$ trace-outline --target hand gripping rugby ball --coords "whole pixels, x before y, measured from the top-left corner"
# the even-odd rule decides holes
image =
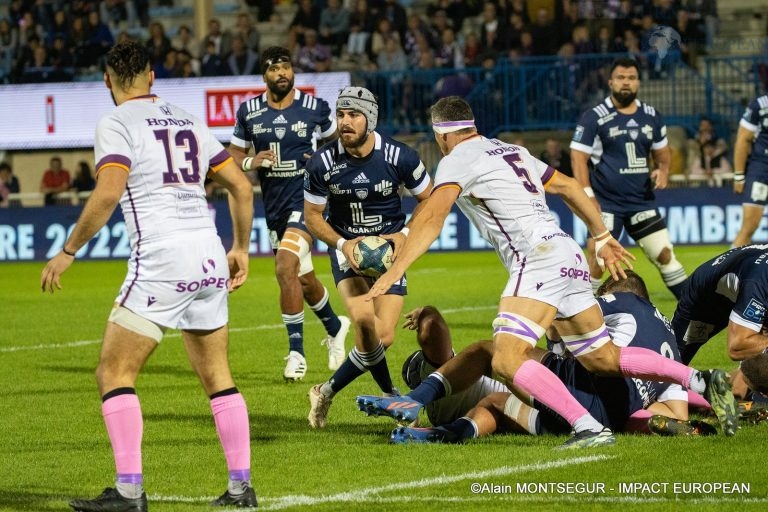
[[[353,257],[359,268],[360,274],[370,277],[376,278],[386,272],[392,265],[393,248],[387,240],[378,236],[367,236],[360,240],[355,246],[353,250]]]

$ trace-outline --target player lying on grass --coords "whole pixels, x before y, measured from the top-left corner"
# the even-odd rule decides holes
[[[449,328],[436,309],[428,306],[408,313],[405,327],[417,330],[417,338],[422,349],[407,360],[402,373],[406,383],[415,390],[405,397],[386,399],[364,396],[358,398],[358,407],[370,414],[385,414],[404,421],[414,421],[423,404],[432,424],[442,426],[432,429],[398,428],[392,434],[392,442],[425,441],[456,442],[496,431],[565,434],[571,429],[561,418],[537,402],[524,403],[503,384],[490,378],[492,351],[491,341],[476,342],[453,358]],[[714,433],[712,427],[701,422],[688,422],[687,394],[679,385],[616,377],[603,377],[588,373],[578,361],[536,348],[536,357],[559,377],[573,395],[600,421],[617,431],[699,434]],[[674,335],[667,320],[648,300],[648,293],[642,280],[635,272],[627,271],[627,278],[619,281],[608,280],[601,288],[599,301],[611,336],[622,346],[631,345],[642,346],[674,358],[679,357],[674,347]]]

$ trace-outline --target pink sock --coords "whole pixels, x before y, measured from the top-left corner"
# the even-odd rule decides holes
[[[688,390],[688,401],[689,407],[693,407],[707,409],[711,409],[711,405],[709,403],[704,397],[697,393],[691,390]]]
[[[102,412],[113,451],[119,481],[124,481],[134,483],[141,483],[142,464],[141,457],[141,447],[143,432],[143,420],[139,401],[136,394],[121,394],[110,398],[102,403]]]
[[[514,375],[513,384],[526,393],[530,395],[566,420],[572,427],[578,419],[589,415],[588,411],[573,397],[563,383],[550,371],[540,363],[529,359],[522,364]]]
[[[629,417],[625,426],[625,431],[629,433],[650,433],[648,425],[648,420],[654,415],[645,409],[641,409],[636,411]]]
[[[619,367],[623,375],[648,380],[677,383],[687,388],[690,387],[690,381],[692,369],[681,363],[665,357],[651,350],[637,347],[622,347],[620,351]]]
[[[250,443],[249,420],[245,401],[240,393],[216,397],[210,401],[218,435],[222,445],[230,474],[236,472],[241,475],[250,470]],[[248,478],[240,478],[246,480]]]

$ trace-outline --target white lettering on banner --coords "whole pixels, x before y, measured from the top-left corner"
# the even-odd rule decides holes
[[[14,226],[0,225],[0,261],[21,260],[30,260],[34,259],[34,226],[31,224],[21,224],[15,227]]]
[[[701,228],[702,234],[702,242],[707,243],[716,243],[723,239],[725,234],[725,215],[722,207],[716,206],[710,206],[706,205],[701,208],[701,216],[702,224]]]
[[[662,211],[662,215],[665,216],[672,243],[700,243],[700,239],[699,228],[700,224],[699,219],[699,209],[695,206],[687,206],[685,207],[671,207],[666,213]]]
[[[0,111],[7,115],[0,127],[0,150],[71,148],[88,148],[94,145],[94,129],[101,117],[115,108],[101,81],[52,84],[41,87],[37,84],[4,85],[0,101]],[[248,76],[208,77],[190,81],[185,79],[159,79],[154,82],[153,93],[168,100],[200,119],[207,121],[217,139],[223,142],[230,140],[237,110],[240,104],[264,88],[263,77]],[[351,83],[350,73],[346,72],[330,72],[321,74],[299,73],[295,75],[295,86],[300,89],[313,91],[333,108],[340,90]],[[55,119],[55,131],[49,132],[49,119]]]

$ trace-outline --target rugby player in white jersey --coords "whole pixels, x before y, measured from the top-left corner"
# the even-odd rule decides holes
[[[583,220],[595,239],[597,256],[613,277],[624,276],[622,264],[629,266],[631,255],[610,235],[599,214],[577,181],[564,175],[532,156],[525,148],[481,136],[476,130],[471,106],[458,96],[440,99],[430,110],[436,141],[445,156],[438,165],[433,192],[409,224],[410,234],[391,268],[372,285],[367,297],[372,299],[385,292],[436,239],[455,202],[495,250],[509,272],[509,279],[502,294],[497,317],[494,321],[493,369],[523,396],[530,395],[565,419],[573,428],[574,436],[566,442],[566,447],[586,447],[615,443],[615,437],[574,398],[552,372],[531,357],[531,350],[553,322],[568,349],[592,372],[607,375],[626,376],[677,383],[705,395],[712,405],[727,435],[734,435],[737,427],[736,405],[724,372],[720,370],[700,372],[641,347],[618,347],[611,340],[599,307],[591,290],[589,271],[581,248],[556,223],[545,201],[544,191],[560,195],[569,207]]]
[[[253,194],[251,184],[201,120],[149,92],[155,77],[150,68],[150,56],[143,44],[125,41],[109,50],[104,80],[117,107],[100,120],[96,129],[95,152],[97,184],[62,251],[50,260],[41,274],[42,291],[61,289],[60,278],[74,261],[77,253],[108,221],[119,201],[132,245],[127,274],[106,325],[96,376],[102,400],[102,412],[114,454],[117,474],[115,488],[108,488],[94,500],[72,500],[69,505],[79,511],[146,511],[148,506],[143,484],[141,448],[143,419],[135,387],[136,377],[168,328],[180,329],[189,360],[210,400],[210,405],[229,471],[228,489],[211,505],[253,507],[258,503],[250,481],[250,440],[247,407],[233,380],[228,363],[228,294],[247,281]],[[228,190],[233,226],[233,245],[226,253],[207,207],[203,185],[207,175]]]

